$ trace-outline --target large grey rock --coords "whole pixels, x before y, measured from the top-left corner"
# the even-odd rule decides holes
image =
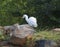
[[[30,35],[33,35],[34,31],[35,32],[34,28],[33,28],[27,24],[22,25],[16,24],[15,24],[11,26],[4,26],[4,30],[8,31],[6,32],[11,34],[10,35],[10,36],[19,37],[17,38],[22,38],[26,37]]]
[[[20,25],[18,24],[13,24],[15,25],[8,26],[4,26],[4,30],[7,32],[5,33],[10,35],[9,43],[17,45],[21,45],[22,46],[26,44],[27,40],[28,39],[32,40],[32,37],[35,31],[35,29],[27,24]]]

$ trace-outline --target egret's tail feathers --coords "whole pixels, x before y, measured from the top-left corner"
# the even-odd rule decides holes
[[[37,24],[33,27],[37,27],[38,25]]]

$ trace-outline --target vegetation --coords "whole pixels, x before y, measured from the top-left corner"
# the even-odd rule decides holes
[[[59,7],[60,3],[60,0],[0,0],[0,25],[10,25],[16,23],[24,24],[22,23],[24,23],[22,18],[21,18],[23,14],[26,14],[30,16],[35,16],[37,19],[39,27],[43,28],[46,27],[44,28],[56,27],[60,27],[60,18],[59,13],[60,15],[60,8],[59,10],[60,6]]]
[[[38,31],[40,32],[36,32],[34,35],[34,36],[33,40],[35,37],[35,40],[43,39],[50,40],[54,40],[55,41],[60,40],[59,36],[60,38],[60,32],[56,32],[50,31]]]

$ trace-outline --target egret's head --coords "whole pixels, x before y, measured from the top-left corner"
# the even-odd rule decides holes
[[[24,18],[28,17],[25,13],[22,18]]]

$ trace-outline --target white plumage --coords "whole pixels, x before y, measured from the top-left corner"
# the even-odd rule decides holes
[[[24,17],[26,21],[30,26],[34,27],[37,27],[37,21],[35,17],[32,17],[28,18],[28,15],[24,14],[23,17],[23,19]]]

